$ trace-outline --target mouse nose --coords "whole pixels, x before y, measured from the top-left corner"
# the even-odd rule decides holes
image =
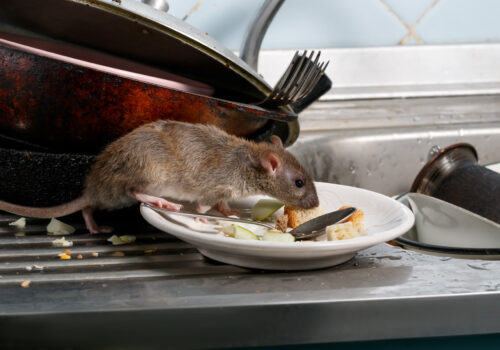
[[[302,200],[302,204],[303,208],[308,209],[316,207],[319,205],[319,200],[316,194],[315,193],[311,195],[309,195]]]

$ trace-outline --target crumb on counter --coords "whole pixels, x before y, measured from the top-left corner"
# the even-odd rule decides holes
[[[52,245],[55,247],[69,247],[73,246],[73,242],[72,241],[68,241],[64,238],[66,237],[62,237],[62,238],[52,241]]]
[[[20,228],[24,228],[26,225],[26,218],[22,217],[21,218],[8,224],[10,226],[14,226]]]
[[[53,217],[47,226],[46,229],[49,235],[67,235],[71,234],[75,232],[75,228],[57,219],[54,218]]]
[[[67,253],[60,253],[59,255],[58,253],[59,259],[63,260],[67,260],[71,259],[71,255]]]
[[[31,283],[31,281],[30,280],[26,280],[24,281],[20,284],[22,288],[29,288]]]
[[[125,244],[134,243],[136,240],[136,236],[130,235],[124,235],[120,236],[114,235],[107,239],[107,241],[112,243],[114,245],[121,245]]]

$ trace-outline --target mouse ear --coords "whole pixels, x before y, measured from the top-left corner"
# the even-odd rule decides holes
[[[283,148],[283,144],[281,140],[278,136],[274,135],[273,134],[270,138],[270,141],[275,145],[281,148],[282,150]]]
[[[260,162],[262,167],[266,172],[266,173],[270,175],[274,175],[281,164],[281,161],[277,153],[270,151],[269,151],[262,153],[260,156]]]

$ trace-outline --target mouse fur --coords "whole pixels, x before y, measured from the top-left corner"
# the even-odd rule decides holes
[[[255,143],[229,134],[214,126],[162,120],[146,124],[119,138],[110,144],[100,153],[87,176],[82,196],[62,205],[46,208],[26,207],[0,201],[0,209],[20,215],[34,217],[58,217],[82,210],[86,225],[91,233],[110,232],[112,228],[96,225],[92,214],[94,210],[112,210],[125,207],[141,201],[171,210],[179,210],[182,206],[174,201],[196,202],[200,213],[215,205],[223,215],[237,214],[227,205],[228,201],[256,194],[264,194],[278,199],[291,206],[308,209],[319,205],[319,201],[313,181],[297,160],[284,149],[280,139],[273,135],[270,142]]]

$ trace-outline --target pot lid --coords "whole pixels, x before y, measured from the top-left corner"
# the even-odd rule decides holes
[[[136,0],[45,0],[41,2],[37,0],[1,0],[0,5],[0,30],[31,35],[79,45],[143,63],[196,80],[204,82],[214,87],[216,96],[243,102],[255,102],[261,100],[270,93],[271,88],[258,73],[228,49],[206,34],[175,17]]]

